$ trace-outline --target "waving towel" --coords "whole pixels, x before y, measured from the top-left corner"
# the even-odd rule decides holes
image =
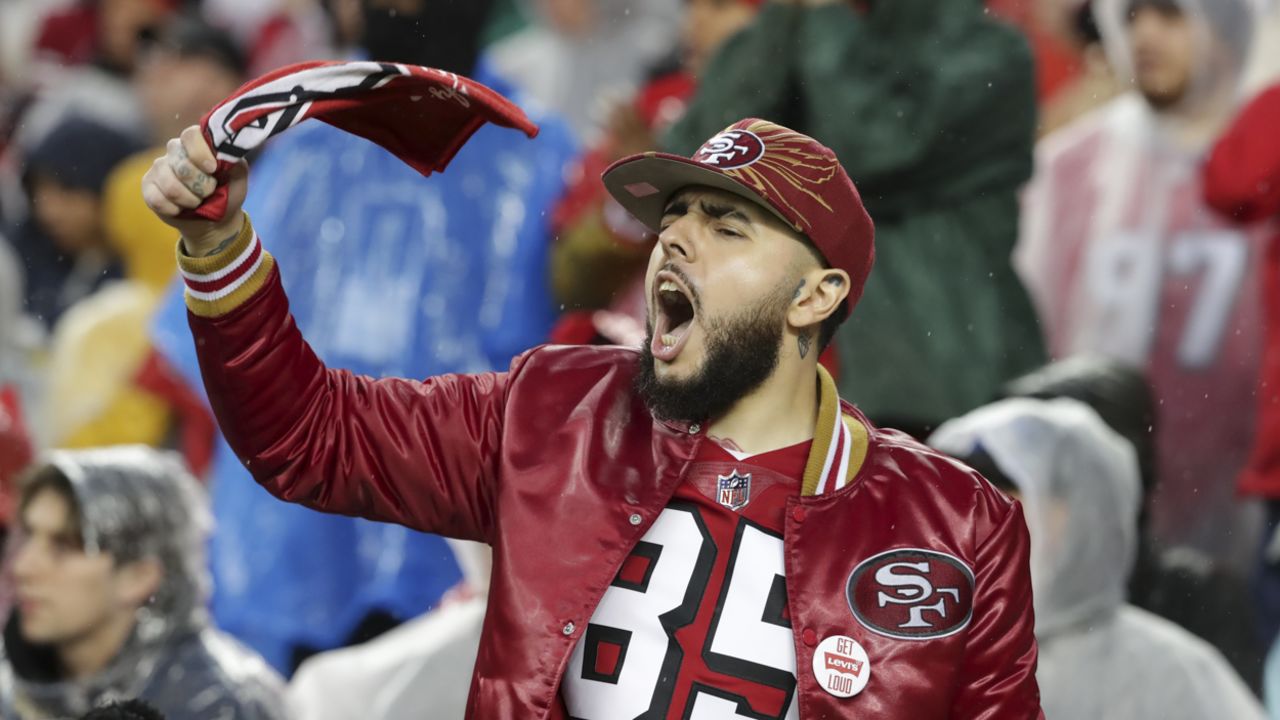
[[[370,61],[347,62],[308,62],[287,66],[247,83],[205,115],[200,125],[219,162],[214,175],[220,186],[197,209],[185,212],[184,217],[218,220],[226,211],[226,189],[224,183],[232,167],[269,138],[311,117],[379,144],[425,176],[444,169],[467,139],[486,122],[519,130],[534,138],[538,129],[517,106],[489,88],[457,74],[420,66]]]

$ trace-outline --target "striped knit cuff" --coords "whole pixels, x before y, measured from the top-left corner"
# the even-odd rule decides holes
[[[192,313],[201,317],[217,317],[228,314],[243,304],[263,286],[274,265],[274,259],[264,249],[246,214],[244,225],[239,234],[228,247],[213,255],[197,258],[186,255],[180,240],[177,253],[180,271],[186,286],[186,304]]]

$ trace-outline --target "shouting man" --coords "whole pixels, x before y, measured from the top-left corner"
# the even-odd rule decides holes
[[[904,718],[1039,717],[1027,536],[1020,508],[972,471],[896,433],[877,429],[840,397],[816,357],[857,302],[873,261],[873,225],[853,184],[831,151],[811,138],[760,119],[745,119],[714,136],[690,158],[649,153],[622,159],[604,174],[605,185],[626,210],[659,234],[647,271],[649,337],[642,347],[539,347],[516,358],[507,373],[374,380],[323,366],[293,324],[277,267],[239,208],[248,188],[243,167],[228,179],[228,212],[216,222],[178,218],[212,192],[215,158],[197,127],[189,128],[150,169],[142,188],[149,205],[183,234],[179,249],[190,317],[207,389],[228,441],[260,483],[283,500],[487,543],[495,549],[492,588],[468,706],[472,718]]]

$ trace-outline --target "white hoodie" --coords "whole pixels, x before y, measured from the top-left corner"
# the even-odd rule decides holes
[[[986,406],[942,425],[930,439],[931,446],[962,458],[981,448],[1016,487],[1021,497],[1031,540],[1031,567],[1039,658],[1037,673],[1045,716],[1051,720],[1247,720],[1262,717],[1262,708],[1217,650],[1178,626],[1125,602],[1125,588],[1136,550],[1136,520],[1141,496],[1134,449],[1084,404],[1066,398],[1047,401],[1018,398]]]

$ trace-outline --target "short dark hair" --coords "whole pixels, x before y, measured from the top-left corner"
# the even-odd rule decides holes
[[[18,520],[20,524],[27,508],[35,498],[45,492],[53,492],[63,499],[68,508],[66,533],[70,537],[74,537],[79,545],[83,543],[82,513],[78,498],[69,479],[62,471],[52,464],[45,464],[28,471],[21,483],[18,507]]]

